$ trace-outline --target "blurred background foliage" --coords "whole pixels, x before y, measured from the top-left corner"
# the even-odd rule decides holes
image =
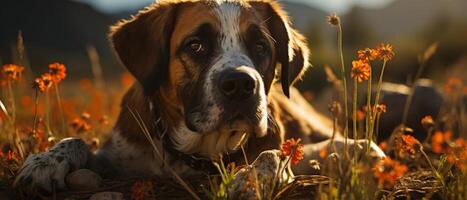
[[[443,81],[450,72],[465,79],[467,60],[467,11],[467,1],[462,0],[330,0],[284,0],[282,3],[291,16],[294,24],[308,39],[312,52],[311,60],[314,67],[308,73],[304,80],[297,86],[303,91],[309,91],[311,98],[331,85],[326,80],[323,65],[329,65],[337,70],[338,60],[335,29],[327,24],[325,19],[334,9],[342,17],[344,28],[344,43],[347,67],[350,67],[351,60],[356,58],[355,51],[360,48],[374,47],[381,42],[393,44],[396,54],[386,73],[385,80],[401,83],[407,82],[408,77],[412,77],[418,68],[418,56],[433,42],[439,41],[439,50],[427,67],[424,76]],[[110,48],[107,39],[108,26],[123,18],[127,18],[141,8],[149,4],[151,0],[19,0],[2,0],[0,8],[0,64],[16,62],[15,48],[18,31],[22,30],[28,63],[24,63],[34,76],[47,69],[47,64],[56,61],[66,64],[70,75],[68,81],[92,77],[91,61],[89,57],[89,49],[95,48],[99,56],[105,80],[112,80],[125,71]],[[379,73],[376,66],[375,73]]]

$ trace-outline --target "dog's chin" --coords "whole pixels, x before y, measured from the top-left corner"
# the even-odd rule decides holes
[[[256,131],[261,129],[255,126],[258,124],[254,124],[249,120],[237,118],[237,119],[222,123],[214,130],[206,132],[195,132],[191,131],[186,127],[172,133],[172,138],[176,145],[176,149],[184,153],[197,154],[204,157],[215,160],[221,155],[231,154],[241,150],[242,145],[246,143],[251,136],[257,135]]]

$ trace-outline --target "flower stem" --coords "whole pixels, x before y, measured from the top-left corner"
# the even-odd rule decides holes
[[[381,89],[382,85],[382,81],[384,76],[385,68],[386,68],[387,60],[384,60],[378,83],[377,88],[375,99],[374,106],[378,105],[379,103]]]
[[[46,125],[47,136],[52,136],[52,133],[50,125],[50,102],[49,95],[49,91],[48,88],[45,92],[45,116],[46,120],[45,127]]]
[[[445,185],[444,180],[441,175],[440,175],[438,171],[433,165],[428,156],[423,149],[423,147],[424,146],[420,145],[420,151],[430,166],[431,170],[432,170],[436,177],[441,183],[444,187]]]
[[[372,120],[371,98],[372,96],[372,71],[370,66],[370,70],[369,77],[367,87],[367,105],[366,124],[366,134],[367,144],[366,149],[367,154],[369,153],[371,138],[370,124]]]
[[[377,113],[376,116],[375,121],[376,119],[376,127],[375,129],[376,133],[373,138],[373,135],[369,136],[371,137],[370,140],[371,138],[372,142],[374,137],[376,143],[377,141],[377,139],[379,135],[379,129],[380,125],[381,113]]]
[[[38,91],[39,90],[35,89],[35,97],[34,102],[35,100],[34,109],[34,116],[33,127],[33,131],[34,135],[36,134],[37,130],[37,121],[38,105],[39,101],[38,96]]]
[[[55,92],[59,109],[60,114],[61,118],[62,126],[62,135],[67,135],[66,123],[62,104],[60,95],[59,90],[58,84],[55,84]]]
[[[339,23],[337,27],[338,27],[338,47],[341,65],[341,74],[343,85],[344,95],[343,93],[344,99],[344,109],[345,117],[344,121],[345,125],[344,132],[344,151],[347,152],[343,155],[347,155],[348,151],[348,135],[349,127],[348,122],[349,116],[348,111],[348,107],[347,86],[347,82],[345,70],[344,56],[343,53],[343,32],[341,24]]]
[[[354,79],[353,97],[353,132],[354,142],[356,142],[358,138],[357,123],[357,102],[358,84],[357,79]],[[354,153],[355,163],[356,165],[357,157],[357,146],[359,145],[354,145]]]
[[[16,103],[14,94],[12,86],[12,81],[8,80],[7,82],[9,94],[10,95],[10,99],[11,103],[10,101],[12,108],[12,114],[11,121],[13,126],[15,126],[16,122]]]
[[[373,107],[376,108],[376,107],[379,103],[382,85],[382,83],[386,66],[387,65],[387,61],[388,60],[384,59],[381,72],[379,78],[378,82],[377,87],[374,104]],[[376,116],[377,112],[375,111],[376,112],[371,112],[370,124],[369,129],[369,138],[372,139],[374,130]],[[368,144],[367,147],[367,154],[369,151],[369,145],[371,144]]]
[[[14,93],[12,86],[12,81],[10,80],[7,81],[9,95],[10,97],[10,102],[12,107],[12,111],[11,115],[12,115],[10,119],[11,126],[12,126],[14,131],[13,135],[8,134],[9,136],[9,140],[11,144],[15,144],[15,143],[14,139],[17,133],[16,126],[16,103]]]

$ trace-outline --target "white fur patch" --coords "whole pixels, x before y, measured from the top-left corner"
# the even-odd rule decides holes
[[[15,186],[20,186],[26,188],[34,188],[41,187],[46,190],[52,191],[52,184],[56,183],[58,188],[62,189],[66,188],[65,181],[65,177],[71,169],[78,169],[82,167],[86,164],[89,150],[86,145],[81,139],[75,138],[66,138],[61,141],[48,151],[48,152],[36,154],[32,154],[28,156],[18,174],[14,183]]]
[[[219,124],[223,110],[222,105],[219,105],[215,96],[218,90],[215,76],[220,72],[229,68],[248,68],[246,70],[255,75],[255,77],[261,79],[261,76],[255,68],[253,62],[248,56],[241,39],[240,23],[241,7],[237,2],[219,0],[213,10],[214,15],[217,16],[220,22],[220,52],[218,57],[214,59],[213,64],[207,72],[206,83],[203,88],[205,94],[203,101],[205,103],[209,102],[211,105],[203,109],[207,109],[208,116],[197,116],[194,118],[199,118],[204,117],[206,120],[192,122],[198,127],[202,127],[203,130],[212,130],[207,133],[197,133],[190,131],[183,122],[170,134],[177,150],[186,153],[196,153],[209,158],[237,150],[242,143],[247,139],[247,135],[255,132],[259,137],[264,136],[267,132],[267,98],[265,92],[265,87],[263,81],[259,81],[258,89],[260,101],[259,110],[259,126],[255,127],[241,128],[233,133],[233,130],[214,130]]]
[[[221,154],[232,153],[238,150],[240,146],[244,144],[249,136],[246,130],[244,131],[238,131],[232,134],[232,132],[225,130],[214,131],[209,133],[201,134],[194,132],[190,131],[182,122],[179,127],[174,129],[171,134],[171,138],[174,144],[174,148],[181,152],[189,154],[193,154],[195,153],[201,156],[212,159],[216,158]]]

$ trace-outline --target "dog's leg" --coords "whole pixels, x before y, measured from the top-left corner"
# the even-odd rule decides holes
[[[78,138],[67,138],[58,143],[47,152],[29,155],[25,161],[16,178],[14,183],[14,187],[18,187],[23,190],[33,190],[41,188],[42,189],[51,192],[54,185],[58,189],[66,189],[65,176],[70,172],[82,168],[86,165],[89,157],[93,156],[84,141]]]

